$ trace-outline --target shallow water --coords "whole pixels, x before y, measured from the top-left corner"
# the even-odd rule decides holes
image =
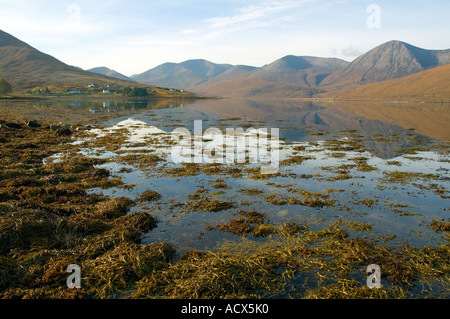
[[[91,191],[114,197],[126,196],[136,200],[144,190],[155,190],[163,196],[159,201],[139,203],[132,211],[143,210],[150,211],[159,218],[158,228],[143,236],[143,243],[170,242],[181,252],[193,249],[217,250],[225,241],[239,241],[242,237],[211,228],[237,218],[235,212],[255,210],[266,214],[268,223],[276,225],[293,222],[319,228],[338,219],[371,224],[371,231],[354,232],[354,236],[397,236],[393,243],[407,241],[414,246],[435,245],[444,242],[441,234],[429,229],[428,224],[434,220],[449,219],[450,158],[447,145],[443,140],[449,140],[448,124],[449,111],[446,105],[365,103],[360,105],[340,103],[319,104],[297,100],[206,100],[191,101],[159,100],[151,101],[107,100],[85,98],[81,100],[1,102],[0,108],[16,108],[19,115],[26,119],[44,119],[49,113],[65,122],[89,119],[102,122],[102,127],[88,131],[88,137],[72,141],[82,154],[111,159],[104,167],[110,170],[113,177],[120,177],[128,187],[116,187],[109,189],[92,189]],[[202,168],[192,176],[170,174],[169,169],[182,166],[170,160],[173,147],[171,132],[178,128],[185,128],[194,133],[194,121],[202,121],[202,129],[216,128],[225,134],[227,128],[234,129],[279,129],[280,141],[279,147],[280,165],[276,176],[253,176],[245,169],[265,166],[259,162],[251,164],[222,164],[227,168],[236,168],[240,173],[235,176],[223,170],[213,174],[205,174],[204,164],[195,164]],[[213,212],[191,208],[196,201],[188,198],[199,190],[204,190],[206,199],[230,202],[234,207]],[[301,199],[305,192],[312,192],[334,203],[318,207],[289,202],[291,198]],[[98,139],[108,140],[110,136],[125,138],[111,141],[112,147],[97,144]],[[145,157],[129,160],[124,155],[158,155],[160,160]],[[282,164],[292,156],[301,156],[300,163]],[[263,241],[267,239],[248,236],[250,240]],[[244,192],[257,189],[255,194]],[[60,159],[56,155],[48,161]],[[116,119],[110,120],[111,114],[116,115]]]
[[[371,224],[371,231],[354,232],[355,236],[395,236],[394,244],[406,241],[413,246],[436,245],[444,241],[441,235],[427,227],[432,220],[448,220],[450,207],[448,199],[449,193],[450,167],[448,151],[443,142],[417,133],[421,128],[406,128],[376,119],[362,117],[334,105],[320,106],[312,103],[292,100],[256,101],[235,100],[204,100],[186,104],[172,104],[167,108],[153,109],[107,122],[105,129],[92,130],[86,140],[73,142],[80,143],[80,153],[116,159],[104,166],[111,171],[113,176],[120,176],[129,188],[92,189],[113,197],[126,196],[136,200],[144,190],[155,190],[163,196],[161,200],[137,204],[133,211],[148,210],[158,217],[158,227],[143,237],[143,243],[170,242],[181,252],[193,249],[216,250],[226,241],[239,241],[242,237],[211,228],[235,218],[238,210],[254,210],[266,214],[269,222],[278,226],[289,221],[320,228],[323,224],[341,220]],[[203,129],[214,127],[224,132],[226,128],[278,128],[280,133],[280,162],[294,155],[305,157],[301,164],[280,165],[277,176],[256,179],[247,174],[234,177],[228,174],[208,175],[201,171],[193,176],[171,176],[166,170],[181,165],[171,162],[171,132],[177,128],[186,128],[193,133],[195,120],[202,120]],[[234,207],[214,212],[188,209],[186,203],[196,202],[188,197],[200,189],[214,199],[233,203]],[[95,139],[118,131],[128,137],[118,150],[111,151],[95,146]],[[289,197],[301,198],[302,191],[315,192],[334,203],[320,207],[289,203]],[[156,163],[141,162],[127,163],[117,157],[126,154],[137,154],[143,150],[159,156],[163,159]],[[238,167],[242,171],[249,167],[262,166],[257,164],[223,164],[228,167]],[[252,196],[241,191],[256,188],[260,193]],[[248,236],[251,240],[260,241],[267,239]]]

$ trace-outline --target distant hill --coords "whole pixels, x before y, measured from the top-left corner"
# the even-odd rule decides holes
[[[323,95],[330,97],[332,96],[340,100],[371,100],[394,101],[443,101],[450,102],[450,64],[426,70],[409,76],[382,82],[369,84],[350,89],[329,93]]]
[[[282,58],[261,68],[243,65],[217,64],[204,60],[190,60],[180,63],[166,63],[138,75],[131,77],[137,82],[166,87],[183,88],[204,95],[210,96],[233,97],[269,96],[274,97],[309,97],[322,91],[316,88],[321,81],[329,75],[347,65],[347,61],[331,58],[299,57],[290,55]]]
[[[201,59],[197,59],[195,60],[190,60],[179,63],[165,63],[141,74],[133,75],[132,79],[138,82],[156,86],[183,89],[190,89],[220,75],[232,67],[232,65],[226,64],[217,64]]]
[[[431,68],[443,65],[450,63],[450,50],[428,50],[416,47],[406,43],[398,41],[391,41],[377,47],[362,55],[348,65],[323,80],[320,86],[325,90],[348,88],[371,83],[384,81],[404,77]]]
[[[202,83],[206,85],[219,82],[222,81],[240,78],[245,78],[251,75],[256,72],[260,68],[251,66],[243,65],[235,65],[230,68],[224,72],[217,76],[208,80],[208,81],[204,83]]]
[[[136,82],[135,81],[131,79],[131,78],[120,73],[114,70],[112,70],[106,67],[96,67],[85,71],[103,75],[110,77],[119,79],[132,82]]]
[[[23,92],[38,87],[48,87],[53,91],[54,89],[62,91],[68,88],[79,87],[86,87],[92,83],[96,83],[100,85],[115,84],[122,86],[136,86],[136,83],[90,72],[84,71],[78,68],[70,66],[47,54],[41,52],[22,41],[7,33],[0,30],[0,75],[8,81],[12,88],[13,92]],[[169,92],[155,91],[155,94],[169,95]]]
[[[198,94],[228,97],[276,97],[307,98],[324,91],[318,87],[322,80],[334,72],[346,66],[348,62],[339,59],[331,58],[305,57],[289,55],[260,68],[254,68],[239,66],[239,70],[234,67],[216,78],[191,89]]]

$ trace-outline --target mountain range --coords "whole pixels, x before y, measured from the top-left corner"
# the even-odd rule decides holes
[[[235,97],[252,96],[291,97],[307,97],[323,91],[316,89],[321,81],[334,72],[346,66],[349,62],[333,58],[303,57],[290,55],[282,58],[260,68],[243,65],[217,64],[204,60],[190,60],[180,63],[166,63],[140,74],[133,76],[132,79],[138,82],[160,86],[182,88],[204,95]]]
[[[191,60],[180,63],[166,63],[145,72],[131,77],[134,81],[159,86],[182,88],[200,94],[209,96],[232,97],[311,97],[341,90],[347,90],[372,83],[402,78],[414,74],[436,67],[450,64],[450,50],[427,50],[399,41],[390,41],[379,46],[360,56],[351,63],[340,59],[288,55],[262,67],[256,67],[241,65],[217,64],[204,60]]]
[[[288,55],[261,67],[242,65],[218,64],[202,59],[189,60],[179,63],[165,63],[142,73],[128,77],[106,67],[101,67],[85,70],[68,65],[49,55],[41,52],[11,35],[0,30],[0,75],[3,94],[10,92],[23,92],[38,86],[62,90],[75,87],[85,87],[92,82],[100,85],[115,84],[122,86],[142,86],[151,88],[165,96],[173,92],[170,88],[181,89],[204,96],[217,97],[253,97],[290,98],[333,97],[341,99],[375,100],[380,99],[406,99],[444,101],[450,101],[449,68],[444,66],[450,64],[450,50],[426,50],[401,41],[389,41],[363,54],[351,62],[333,58]]]

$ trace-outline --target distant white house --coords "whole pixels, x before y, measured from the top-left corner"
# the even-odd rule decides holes
[[[68,94],[81,94],[81,91],[79,90],[70,90],[69,89]]]
[[[98,88],[99,86],[100,85],[93,83],[95,84],[91,84],[87,87],[92,88]]]
[[[103,93],[106,94],[110,94],[110,91],[107,89],[103,89]]]

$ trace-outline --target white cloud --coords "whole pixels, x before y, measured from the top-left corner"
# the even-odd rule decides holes
[[[316,0],[310,0],[294,1],[288,0],[286,1],[265,1],[257,5],[250,5],[237,9],[238,13],[230,16],[209,18],[204,21],[208,24],[208,28],[215,30],[209,33],[209,37],[216,36],[225,33],[234,32],[249,28],[265,27],[284,21],[292,20],[292,16],[284,15],[283,14],[306,3],[313,2]]]
[[[344,57],[357,57],[363,54],[364,53],[355,48],[351,45],[348,47],[343,49],[342,52],[341,52]]]

